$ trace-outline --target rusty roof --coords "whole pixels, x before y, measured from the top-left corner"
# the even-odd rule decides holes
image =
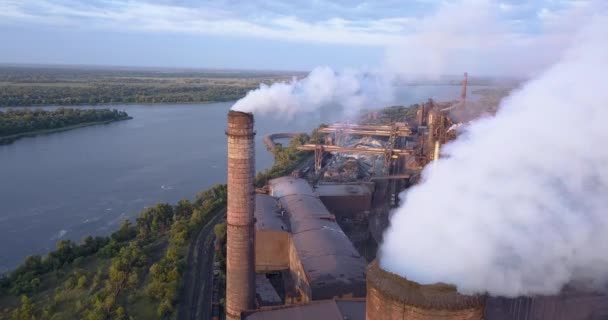
[[[314,196],[315,194],[312,188],[307,181],[302,179],[289,176],[286,176],[274,179],[269,181],[270,191],[271,189],[271,195],[277,198],[281,198],[288,195],[303,195]]]
[[[256,220],[255,223],[255,230],[262,230],[289,231],[289,226],[286,220],[288,218],[282,216],[276,199],[271,196],[263,194],[255,194],[255,205],[254,216]]]
[[[293,243],[310,285],[314,300],[318,297],[326,298],[351,293],[361,296],[365,294],[365,274],[366,262],[359,254],[344,232],[336,222],[334,217],[327,209],[316,194],[312,191],[312,187],[305,180],[292,177],[284,177],[270,181],[271,189],[274,196],[279,198],[280,206],[286,211],[290,224]]]
[[[318,197],[305,195],[288,195],[279,199],[280,206],[290,214],[290,221],[304,220],[317,219],[334,220],[334,216],[330,213]],[[293,231],[297,233],[297,230]]]

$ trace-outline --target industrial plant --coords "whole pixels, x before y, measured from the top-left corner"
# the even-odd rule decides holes
[[[230,111],[228,115],[228,187],[226,284],[225,313],[228,320],[312,319],[353,320],[406,319],[411,320],[440,319],[467,320],[535,320],[539,319],[592,320],[608,319],[608,298],[602,294],[566,288],[561,295],[526,297],[493,297],[485,295],[466,295],[458,292],[456,287],[448,283],[420,284],[382,269],[376,256],[377,247],[388,224],[391,210],[399,205],[399,193],[418,182],[423,168],[440,158],[442,145],[456,138],[462,125],[488,113],[480,108],[467,108],[467,77],[465,73],[460,100],[445,102],[429,100],[419,106],[414,115],[400,119],[381,119],[376,112],[370,112],[359,123],[336,123],[318,129],[324,137],[321,144],[303,144],[297,149],[312,153],[308,164],[297,169],[290,175],[270,180],[265,188],[255,189],[254,117],[251,113]],[[269,148],[273,148],[273,136],[265,138]]]

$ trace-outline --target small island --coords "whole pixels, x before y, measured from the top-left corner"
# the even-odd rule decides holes
[[[51,111],[39,109],[34,110],[18,109],[9,109],[6,111],[0,111],[0,144],[8,144],[22,137],[32,136],[68,130],[98,124],[104,124],[116,121],[132,119],[126,112],[113,109],[85,109],[59,108]]]

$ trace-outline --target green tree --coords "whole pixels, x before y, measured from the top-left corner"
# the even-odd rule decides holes
[[[122,320],[126,319],[126,314],[125,309],[121,306],[120,306],[116,309],[115,314],[115,319],[118,320]]]
[[[136,284],[131,276],[131,273],[136,273],[139,267],[143,266],[146,259],[144,253],[134,244],[129,245],[129,246],[122,248],[118,256],[113,259],[109,269],[109,278],[112,285],[118,290],[120,290],[124,287],[132,287]]]
[[[176,206],[174,212],[176,221],[178,219],[187,218],[191,216],[193,212],[193,206],[190,202],[189,200],[180,200]]]
[[[159,317],[163,318],[172,313],[173,311],[173,305],[170,299],[163,299],[159,305],[157,311],[157,315],[158,313]]]
[[[221,223],[214,226],[214,233],[217,239],[224,239],[226,236],[227,228],[227,224],[225,223]]]
[[[32,302],[27,296],[23,295],[21,297],[21,306],[19,310],[19,316],[20,320],[31,320],[35,319],[34,316],[34,308]]]
[[[77,283],[77,288],[79,289],[84,289],[87,283],[87,279],[86,275],[83,275],[79,277]]]
[[[118,231],[114,232],[111,236],[112,239],[118,242],[122,242],[130,240],[134,238],[135,238],[136,234],[137,234],[137,230],[131,223],[127,218],[126,220],[124,220],[120,227]]]
[[[200,225],[203,222],[206,215],[203,211],[197,208],[195,210],[194,208],[192,215],[190,219],[190,224],[192,227]]]
[[[74,277],[70,276],[64,283],[64,288],[69,290],[74,288],[76,285],[76,279],[75,281]]]

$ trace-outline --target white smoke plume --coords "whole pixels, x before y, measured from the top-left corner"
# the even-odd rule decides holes
[[[435,79],[447,73],[458,74],[467,71],[474,75],[491,75],[525,77],[533,76],[558,61],[560,55],[567,46],[572,37],[591,13],[604,4],[595,4],[588,1],[579,1],[577,6],[564,0],[562,10],[546,10],[545,16],[537,21],[539,29],[533,32],[521,28],[527,24],[512,18],[512,13],[528,11],[538,3],[532,1],[516,3],[496,0],[459,0],[457,1],[442,1],[434,13],[417,20],[412,33],[404,36],[401,41],[391,44],[386,51],[385,68],[407,78],[418,77]]]
[[[573,41],[576,45],[566,52],[561,61],[515,92],[503,102],[497,115],[471,124],[462,136],[442,149],[443,158],[423,172],[422,182],[401,195],[402,205],[393,214],[380,251],[381,264],[383,268],[422,283],[441,282],[455,284],[461,292],[511,296],[558,293],[566,284],[582,281],[597,289],[605,286],[608,278],[608,149],[605,145],[608,140],[608,93],[605,80],[608,70],[608,43],[606,37],[608,18],[596,16],[580,36]]]
[[[438,79],[445,74],[459,75],[466,71],[476,75],[530,76],[536,74],[558,59],[559,55],[567,45],[575,29],[599,6],[581,1],[579,5],[569,7],[568,12],[550,13],[543,19],[538,33],[533,35],[519,30],[514,21],[504,18],[505,3],[494,0],[460,0],[456,1],[442,1],[432,13],[424,17],[404,19],[410,22],[404,26],[404,31],[395,35],[396,42],[386,46],[385,57],[376,70],[369,72],[350,70],[337,72],[328,67],[317,67],[304,79],[261,86],[233,105],[233,110],[275,114],[279,117],[292,118],[295,114],[317,112],[325,107],[341,111],[347,117],[355,116],[362,108],[370,109],[403,103],[396,98],[396,80]],[[508,10],[529,10],[529,4],[511,5]]]
[[[246,96],[235,103],[231,109],[248,112],[271,113],[290,118],[299,112],[315,112],[324,107],[340,108],[348,116],[356,115],[362,108],[377,108],[385,106],[393,102],[395,96],[390,77],[377,73],[371,73],[352,70],[346,70],[342,72],[336,72],[328,67],[316,67],[305,79],[276,83],[271,85],[261,84],[259,88],[248,92]]]

